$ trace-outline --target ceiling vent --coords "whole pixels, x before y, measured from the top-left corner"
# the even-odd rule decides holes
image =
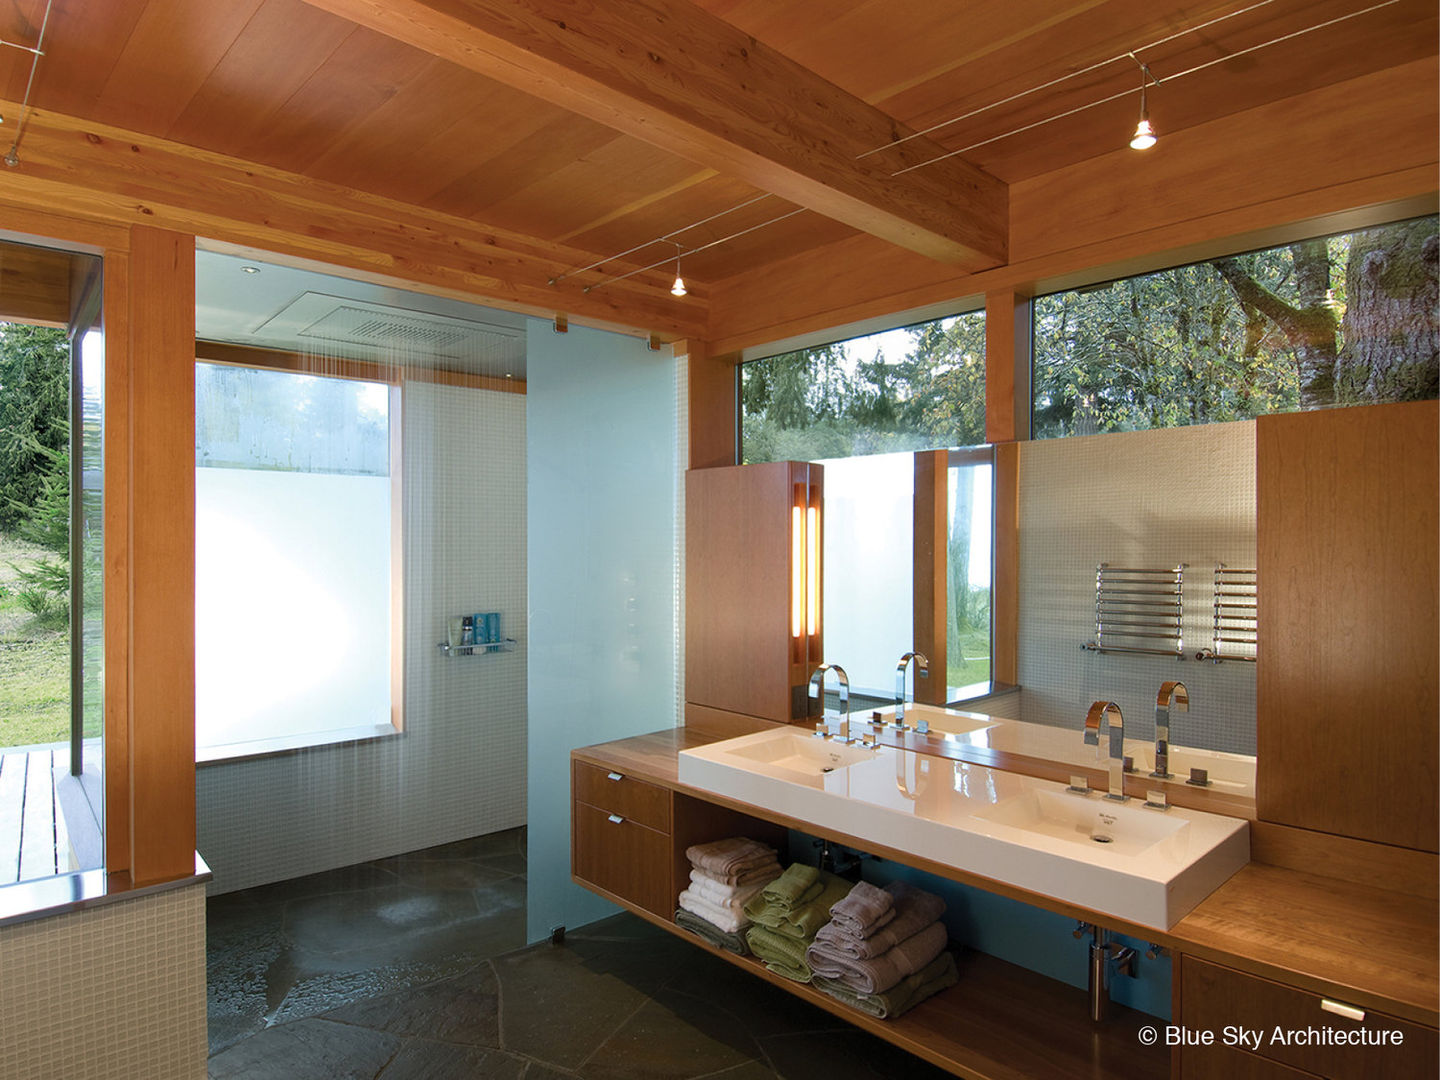
[[[310,340],[326,351],[340,345],[339,354],[350,351],[343,346],[360,347],[366,355],[404,353],[407,357],[492,362],[525,357],[525,330],[450,316],[306,291],[255,331],[259,337],[281,334],[300,341]]]

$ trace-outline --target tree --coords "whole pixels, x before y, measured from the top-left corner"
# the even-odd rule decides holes
[[[28,510],[41,496],[46,468],[45,451],[62,452],[68,448],[69,377],[70,359],[68,342],[64,330],[0,322],[0,530],[12,530],[27,517]]]

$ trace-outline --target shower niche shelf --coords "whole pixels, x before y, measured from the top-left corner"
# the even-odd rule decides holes
[[[517,640],[509,637],[500,641],[479,643],[467,645],[452,645],[448,642],[439,642],[438,646],[448,657],[452,658],[501,652],[514,652],[517,647]]]

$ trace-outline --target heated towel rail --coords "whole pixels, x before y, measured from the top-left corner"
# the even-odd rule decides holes
[[[1168,568],[1119,567],[1101,563],[1096,567],[1095,604],[1095,639],[1081,647],[1096,652],[1132,653],[1184,657],[1182,620],[1184,563]]]
[[[1214,578],[1214,593],[1212,646],[1197,653],[1196,659],[1217,662],[1229,659],[1255,663],[1258,637],[1256,572],[1255,568],[1230,568],[1217,563]]]

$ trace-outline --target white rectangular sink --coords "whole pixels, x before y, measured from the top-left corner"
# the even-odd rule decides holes
[[[818,831],[844,834],[1147,927],[1168,929],[1249,860],[1248,822],[1176,807],[1163,812],[1146,808],[1136,799],[1121,804],[1098,793],[1077,796],[1058,784],[990,768],[886,746],[871,749],[841,744],[797,730],[769,730],[680,752],[678,770],[681,783],[774,811]]]

